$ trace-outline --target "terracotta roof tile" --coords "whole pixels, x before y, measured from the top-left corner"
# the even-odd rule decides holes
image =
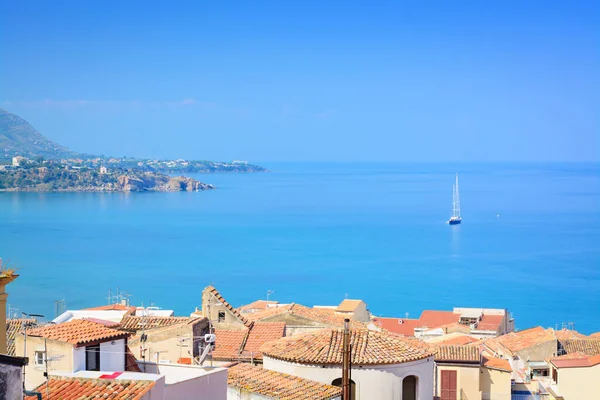
[[[416,340],[399,335],[362,329],[351,329],[350,341],[352,348],[352,363],[356,365],[372,365],[395,364],[424,359],[434,354],[427,348],[425,344]],[[276,341],[267,343],[261,347],[263,355],[286,361],[311,364],[342,364],[342,351],[343,331],[325,329],[320,331],[281,339]]]
[[[230,303],[227,302],[217,289],[212,286],[209,286],[204,289],[212,294],[215,298],[240,320],[244,325],[248,326],[252,323],[238,311],[240,310],[233,308]]]
[[[498,331],[505,315],[486,315],[484,314],[478,324],[476,330],[481,330]]]
[[[134,333],[143,329],[147,330],[155,328],[179,324],[189,322],[190,322],[199,318],[181,317],[177,317],[169,316],[171,317],[159,316],[133,316],[125,315],[122,319],[119,325],[118,329]]]
[[[31,328],[37,326],[38,324],[37,320],[32,318],[12,318],[6,320],[7,346],[7,355],[15,356],[15,340],[18,335],[22,334],[24,325],[27,328]]]
[[[600,332],[595,332],[597,333],[593,333],[588,337],[595,338],[600,338]]]
[[[332,399],[341,395],[341,388],[302,378],[286,374],[264,369],[260,367],[240,363],[228,369],[228,386],[237,388],[271,398],[275,398],[283,400],[327,400]]]
[[[594,339],[591,338],[587,339],[579,339],[561,340],[559,343],[560,346],[567,354],[572,353],[580,352],[590,356],[600,354],[600,339]]]
[[[243,314],[244,313],[255,312],[258,310],[264,310],[268,308],[268,305],[274,305],[278,304],[278,301],[257,300],[249,304],[241,306],[237,309]]]
[[[421,315],[418,322],[416,327],[433,329],[450,323],[458,322],[460,318],[460,314],[449,311],[424,310]]]
[[[372,322],[375,325],[389,332],[400,334],[407,336],[414,336],[414,329],[419,321],[418,319],[392,318],[382,318],[378,317],[373,319]]]
[[[487,368],[505,371],[510,372],[512,372],[512,369],[508,360],[494,357],[484,356],[483,359],[483,366],[487,367]]]
[[[239,355],[248,331],[247,329],[233,330],[224,330],[216,329],[214,332],[216,336],[215,348],[212,352],[213,359],[237,359]]]
[[[574,354],[569,354],[553,358],[549,360],[555,367],[560,368],[566,368],[589,367],[594,366],[600,364],[600,354],[590,356],[584,353],[579,352]]]
[[[354,312],[358,306],[362,303],[362,300],[356,300],[344,299],[339,305],[335,311],[340,312]]]
[[[103,342],[111,340],[126,338],[129,336],[129,333],[107,327],[89,320],[73,320],[68,322],[55,325],[49,325],[42,327],[27,330],[27,336],[44,337],[48,339],[61,341],[70,343],[74,345],[79,346],[94,342]]]
[[[478,342],[479,340],[475,338],[468,335],[462,334],[457,334],[454,336],[438,342],[441,346],[443,344],[448,345],[466,345]],[[451,334],[447,336],[454,335],[452,334]]]
[[[247,318],[252,321],[264,321],[276,316],[286,314],[299,316],[315,322],[323,324],[329,327],[342,327],[346,316],[335,313],[335,309],[323,308],[311,308],[298,304],[293,303],[288,305],[268,308],[263,311],[261,311],[247,315]],[[365,325],[357,321],[350,321],[351,327],[356,328],[364,328]]]
[[[242,352],[243,355],[251,354],[253,358],[261,358],[262,354],[260,351],[261,346],[267,342],[277,340],[284,337],[286,324],[282,322],[260,322],[255,324],[251,327]]]
[[[540,327],[533,328],[517,332],[512,332],[498,337],[485,340],[484,345],[491,350],[497,353],[502,351],[503,349],[514,355],[516,353],[520,351],[549,341],[556,340],[556,337],[552,328],[546,329]]]
[[[132,312],[136,310],[136,307],[131,306],[127,306],[120,304],[112,304],[108,305],[100,306],[88,308],[85,310],[113,310],[124,311],[124,310]]]
[[[268,323],[254,323],[249,329],[233,330],[215,330],[216,338],[215,348],[212,353],[212,358],[223,360],[256,359],[262,358],[262,354],[260,351],[261,346],[267,342],[279,339],[283,337],[285,333],[285,323]]]
[[[570,329],[563,328],[563,329],[555,331],[555,335],[559,340],[580,339],[587,339],[588,337],[574,330],[568,330]]]
[[[440,345],[435,347],[435,360],[442,362],[446,361],[459,362],[463,362],[479,364],[481,360],[480,361],[480,356],[479,349],[475,347],[470,346],[452,345]]]
[[[50,397],[47,397],[47,392],[45,383],[40,386],[35,390],[41,393],[44,400],[54,399],[67,400],[81,400],[104,399],[135,400],[139,399],[151,390],[155,383],[152,381],[136,381],[74,378],[58,377],[49,377],[48,386]],[[36,400],[36,396],[25,396],[24,400]]]

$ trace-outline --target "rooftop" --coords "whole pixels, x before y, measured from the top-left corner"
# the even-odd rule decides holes
[[[249,326],[251,322],[239,312],[239,310],[232,307],[230,303],[229,304],[215,287],[208,285],[204,290],[213,295],[215,299],[221,303],[224,306],[240,320],[244,325]]]
[[[16,354],[15,350],[15,339],[18,335],[22,334],[24,326],[27,328],[35,327],[38,323],[37,320],[32,318],[12,318],[6,320],[7,342],[7,354],[13,356]]]
[[[271,307],[261,311],[247,315],[247,318],[252,321],[266,321],[272,318],[286,314],[290,315],[294,315],[332,327],[342,327],[344,323],[345,315],[336,314],[336,308],[311,308],[298,304],[293,303],[287,305],[275,307]],[[365,326],[361,323],[356,321],[350,321],[351,326],[357,328]]]
[[[512,372],[512,369],[508,360],[504,359],[486,356],[484,356],[483,359],[483,366],[488,368],[493,369],[509,372]]]
[[[424,359],[433,355],[426,344],[410,338],[384,332],[379,332],[362,329],[352,329],[350,335],[350,341],[353,351],[351,357],[351,362],[356,365],[372,365],[397,364]],[[276,341],[267,343],[261,347],[264,356],[292,362],[311,364],[342,364],[342,351],[343,331],[325,329],[317,332],[282,338]]]
[[[520,351],[549,341],[556,340],[556,337],[552,328],[546,329],[540,327],[533,328],[517,332],[513,332],[494,338],[487,339],[484,343],[485,346],[495,352],[505,349],[512,354],[516,353]]]
[[[212,353],[212,357],[215,359],[237,360],[241,358],[248,358],[259,359],[263,357],[260,351],[261,346],[267,342],[279,339],[283,337],[285,333],[285,323],[275,322],[259,322],[253,324],[250,329],[232,330],[214,330],[217,337],[215,344],[215,348]]]
[[[101,379],[87,379],[68,377],[59,377],[51,376],[48,381],[48,392],[45,383],[40,386],[35,390],[41,393],[44,400],[55,399],[68,400],[109,399],[139,399],[151,390],[155,383],[153,380],[147,380]],[[30,400],[37,400],[36,396],[27,396],[23,399]],[[49,391],[50,396],[47,397]]]
[[[100,324],[91,321],[79,319],[60,324],[46,326],[27,330],[27,335],[35,337],[43,337],[48,339],[66,342],[70,343],[76,346],[86,345],[92,343],[104,342],[117,339],[127,338],[129,333],[110,328]]]
[[[275,305],[279,303],[278,301],[257,300],[249,304],[241,306],[237,309],[242,313],[245,313],[254,312],[257,310],[263,310],[269,307],[269,305]]]
[[[600,339],[591,338],[587,339],[578,339],[560,340],[560,346],[567,354],[571,353],[575,353],[579,352],[587,355],[592,356],[600,354]]]
[[[576,352],[578,353],[568,354],[550,359],[549,361],[557,368],[580,368],[591,367],[600,364],[600,354],[590,356],[586,354],[581,352]]]
[[[454,362],[479,364],[481,360],[479,350],[478,348],[472,346],[450,345],[439,345],[435,347],[435,358],[436,362]]]
[[[88,308],[85,310],[108,310],[125,311],[129,311],[134,312],[136,308],[137,307],[123,305],[121,304],[111,304],[107,305]]]
[[[391,318],[376,317],[371,322],[376,326],[381,328],[387,331],[399,334],[406,336],[414,336],[414,329],[419,321],[418,319]]]
[[[451,311],[446,311],[424,310],[421,315],[419,319],[416,327],[421,328],[436,328],[446,324],[455,323],[459,322],[460,315],[459,313],[455,313]]]
[[[327,400],[341,396],[341,388],[302,378],[286,374],[268,370],[247,364],[240,363],[228,369],[228,386],[245,390],[262,395],[283,400],[293,400],[300,399],[313,400]]]
[[[354,312],[359,306],[364,301],[360,300],[356,300],[344,299],[339,305],[336,309],[337,312]]]
[[[496,331],[499,329],[502,322],[504,318],[504,315],[488,315],[484,314],[478,324],[475,330]]]
[[[134,332],[156,328],[184,323],[191,323],[202,318],[179,317],[157,316],[130,316],[128,315],[123,317],[119,325],[118,329],[125,331]]]

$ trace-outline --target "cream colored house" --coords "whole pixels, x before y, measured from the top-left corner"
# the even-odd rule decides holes
[[[88,371],[125,371],[127,340],[129,333],[110,328],[88,320],[74,320],[66,323],[35,328],[26,331],[26,335],[18,335],[15,340],[15,351],[18,356],[28,357],[30,361],[25,370],[25,383],[27,389],[32,389],[45,381],[44,373],[60,371],[65,372]]]
[[[467,399],[472,400],[511,399],[511,371],[508,360],[480,356],[479,347],[458,345],[441,345],[436,347],[435,360],[435,382],[434,399],[447,400]]]
[[[192,313],[191,317],[200,316],[208,318],[213,326],[218,329],[238,329],[242,330],[248,328],[251,324],[251,322],[241,315],[241,313],[227,302],[217,289],[212,286],[207,286],[202,293],[202,309]]]
[[[350,344],[354,350],[351,354],[351,389],[353,393],[352,399],[359,400],[430,400],[433,396],[433,383],[434,361],[433,352],[417,340],[383,332],[370,331],[365,329],[352,329],[350,336]],[[317,332],[304,334],[269,342],[262,346],[263,364],[265,369],[335,386],[341,386],[342,368],[342,330],[325,329]]]
[[[368,310],[365,302],[361,300],[356,300],[344,299],[335,310],[335,313],[351,320],[363,322],[367,323],[371,320],[371,316]]]
[[[208,320],[205,318],[184,318],[182,322],[168,325],[145,329],[143,332],[145,340],[141,340],[142,334],[142,330],[136,329],[137,335],[130,338],[128,342],[129,347],[137,360],[142,360],[160,362],[194,364],[194,360],[199,356],[200,348],[203,343],[203,336],[209,332]],[[152,326],[152,321],[160,320],[160,317],[151,317],[147,319]],[[137,317],[128,317],[127,321]],[[133,327],[128,326],[129,330]]]
[[[7,354],[7,328],[6,323],[7,319],[6,310],[6,304],[8,296],[5,290],[6,286],[7,285],[18,277],[13,270],[4,268],[2,264],[2,259],[0,259],[0,354]]]
[[[548,390],[556,397],[561,396],[565,400],[588,399],[597,398],[600,394],[600,354],[592,356],[579,352],[556,357],[550,359],[552,384]]]

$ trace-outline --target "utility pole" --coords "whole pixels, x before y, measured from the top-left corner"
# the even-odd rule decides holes
[[[342,377],[342,400],[351,400],[350,375],[350,340],[349,319],[346,318],[344,321],[343,340]]]

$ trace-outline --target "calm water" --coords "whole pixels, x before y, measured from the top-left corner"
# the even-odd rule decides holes
[[[580,332],[600,331],[600,168],[599,164],[502,165],[498,164],[273,164],[271,173],[199,175],[200,180],[218,185],[218,191],[194,193],[92,194],[0,193],[0,255],[19,269],[21,277],[9,286],[11,306],[30,313],[54,314],[54,300],[65,298],[69,309],[104,304],[109,290],[118,287],[132,295],[132,303],[154,304],[186,315],[201,303],[201,288],[214,284],[236,306],[265,296],[268,289],[277,291],[272,297],[282,302],[328,305],[338,304],[345,296],[364,299],[375,315],[417,317],[423,309],[450,309],[455,306],[505,307],[513,312],[519,329],[538,324],[548,326],[571,321]],[[463,225],[452,227],[444,224],[450,213],[452,184],[456,170],[460,173]]]

